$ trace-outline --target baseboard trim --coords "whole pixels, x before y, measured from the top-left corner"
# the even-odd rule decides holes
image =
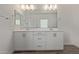
[[[13,49],[12,51],[0,51],[0,54],[12,54],[13,53]]]
[[[12,52],[15,53],[27,52],[52,52],[50,51],[55,52],[60,52],[61,51],[62,52],[64,50],[19,50],[17,51]]]

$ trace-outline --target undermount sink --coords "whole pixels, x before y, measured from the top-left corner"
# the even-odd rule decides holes
[[[50,28],[50,31],[58,31],[58,28]]]

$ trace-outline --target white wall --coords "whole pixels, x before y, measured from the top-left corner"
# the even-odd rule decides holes
[[[72,22],[72,27],[71,25],[72,31],[71,37],[72,36],[71,38],[73,43],[73,44],[79,47],[79,5],[72,5],[72,19],[73,17]]]
[[[63,30],[65,33],[65,41],[64,39],[65,44],[75,45],[79,47],[79,5],[59,5],[59,21],[58,19],[59,23],[59,28]]]
[[[71,33],[70,35],[71,29],[71,20],[72,16],[71,11],[71,6],[69,5],[58,5],[59,9],[58,10],[58,27],[62,30],[64,31],[64,44],[72,44],[71,40],[72,41],[70,38]]]
[[[12,35],[13,29],[13,15],[12,17],[13,13],[13,8],[15,8],[15,6],[13,5],[0,5],[0,16],[8,17],[10,19],[7,19],[0,17],[0,53],[11,53],[13,50],[13,43],[12,39],[13,39]]]

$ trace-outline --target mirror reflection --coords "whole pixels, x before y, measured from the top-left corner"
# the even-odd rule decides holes
[[[56,28],[57,24],[56,25],[57,21],[57,9],[56,11],[57,6],[55,5],[21,5],[22,11],[21,9],[21,13],[16,10],[15,13],[15,21],[16,25],[15,23],[16,27],[17,25],[24,28]],[[25,9],[25,6],[27,6],[29,7]],[[46,8],[46,6],[47,6],[47,7]],[[32,7],[32,8],[31,9],[31,7]],[[44,8],[45,8],[45,9],[44,10]],[[24,10],[23,11],[23,9],[24,9]]]

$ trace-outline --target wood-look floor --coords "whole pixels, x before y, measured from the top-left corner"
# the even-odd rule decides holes
[[[14,51],[13,54],[79,54],[79,48],[76,47],[71,45],[65,45],[64,48],[64,50],[60,51]]]

